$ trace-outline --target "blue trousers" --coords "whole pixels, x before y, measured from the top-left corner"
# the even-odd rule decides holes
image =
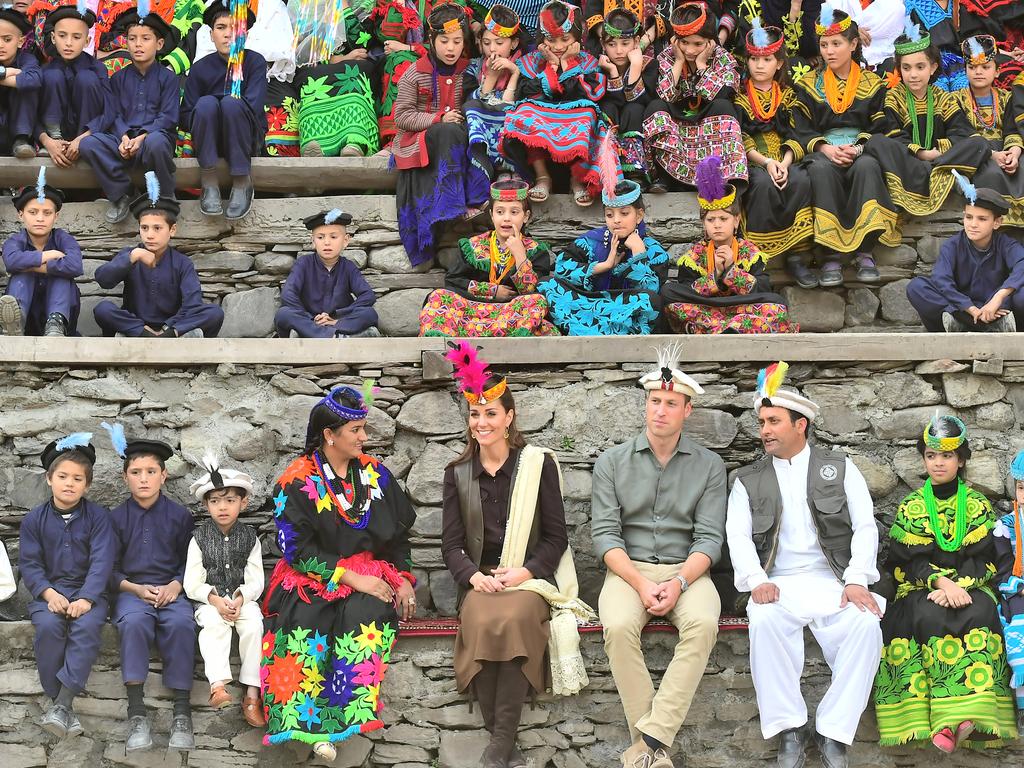
[[[113,301],[103,300],[94,308],[94,316],[97,323],[103,331],[105,336],[112,336],[116,333],[121,333],[127,336],[138,337],[143,335],[146,322],[133,313],[118,306]],[[175,329],[180,335],[199,327],[206,338],[216,337],[224,321],[224,312],[219,306],[211,304],[202,304],[194,310],[186,313],[175,325]],[[163,322],[150,323],[151,327],[162,326]]]
[[[161,196],[170,197],[174,191],[174,143],[163,133],[147,134],[135,156],[126,160],[120,156],[118,149],[122,137],[107,133],[98,133],[84,138],[80,145],[80,153],[89,162],[100,185],[109,200],[113,202],[132,192],[132,184],[127,171],[134,166],[144,171],[154,171],[161,188]]]
[[[74,620],[50,612],[44,600],[33,600],[28,607],[31,620],[35,630],[34,650],[40,681],[44,691],[51,699],[55,699],[62,685],[73,691],[76,695],[86,688],[90,672],[99,652],[101,641],[101,632],[107,616],[107,604],[105,600],[98,600],[89,612]]]
[[[42,335],[46,319],[51,313],[61,313],[68,321],[68,335],[75,335],[77,331],[77,322],[80,310],[80,292],[74,281],[68,278],[32,273],[18,273],[10,276],[6,293],[16,298],[25,319],[25,335]]]
[[[243,99],[206,95],[197,101],[192,118],[191,132],[193,147],[201,169],[212,170],[220,158],[225,158],[232,176],[244,176],[250,174],[252,157],[258,153],[263,140],[262,128],[258,126]]]
[[[40,90],[21,91],[17,89],[3,88],[0,91],[9,92],[0,96],[0,153],[9,155],[14,139],[19,136],[29,137],[30,141],[34,142],[36,131],[35,123],[39,107]]]
[[[909,281],[906,290],[908,299],[920,316],[925,329],[930,332],[940,332],[944,330],[941,317],[946,311],[955,315],[970,328],[974,321],[964,312],[962,317],[956,307],[951,306],[935,286],[930,277],[918,276]],[[1018,329],[1024,329],[1024,292],[1015,291],[1004,303],[1002,308],[1010,310],[1014,315]],[[980,307],[986,300],[976,304]]]
[[[335,326],[319,326],[313,320],[313,316],[304,311],[282,306],[275,314],[275,325],[278,335],[282,338],[288,338],[292,329],[302,338],[330,338],[339,333],[351,335],[364,331],[378,322],[378,315],[372,307],[367,307],[345,314],[344,318]]]
[[[40,120],[44,126],[51,125],[59,125],[65,139],[70,140],[75,138],[83,132],[87,124],[104,112],[105,100],[98,73],[91,70],[83,70],[73,75],[65,71],[44,69],[43,74],[43,86],[40,97]]]
[[[119,635],[123,681],[127,684],[145,682],[149,671],[150,649],[155,644],[160,655],[163,669],[163,684],[169,689],[190,690],[193,684],[196,638],[196,626],[191,603],[183,593],[173,603],[158,609],[129,593],[121,592],[117,597],[112,618]]]

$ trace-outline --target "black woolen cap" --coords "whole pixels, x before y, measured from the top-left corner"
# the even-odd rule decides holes
[[[338,209],[332,209],[332,211],[325,211],[306,218],[302,221],[306,228],[311,231],[321,226],[327,225],[326,217]],[[340,212],[329,224],[334,225],[346,226],[352,223],[352,217],[349,213]]]
[[[151,454],[156,456],[160,459],[165,462],[173,456],[174,450],[167,444],[160,441],[144,439],[130,439],[126,441],[125,454],[125,458],[129,459],[135,456],[143,454]]]
[[[32,28],[32,24],[29,20],[26,15],[16,10],[12,7],[2,7],[0,10],[0,20],[9,22],[18,28],[23,35],[28,33]]]
[[[30,201],[38,197],[38,191],[36,185],[28,185],[23,187],[13,196],[12,200],[16,210],[21,211],[27,206]],[[45,197],[53,201],[58,212],[62,207],[65,198],[62,191],[46,184],[43,189]]]
[[[58,450],[56,446],[58,441],[54,440],[46,446],[40,456],[42,465],[45,470],[49,470],[50,467],[59,456],[72,451],[76,451],[82,454],[89,460],[90,464],[95,464],[96,453],[94,448],[91,443],[62,450]]]

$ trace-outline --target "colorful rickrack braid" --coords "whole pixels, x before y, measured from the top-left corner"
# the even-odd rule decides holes
[[[970,66],[979,66],[996,60],[997,47],[995,38],[990,35],[977,35],[969,38],[962,43],[962,50],[966,64]]]
[[[683,24],[672,23],[671,25],[674,32],[677,37],[681,38],[696,34],[703,28],[707,20],[707,10],[705,5],[691,2],[679,6],[677,10],[691,8],[695,8],[699,10],[699,15],[695,20],[689,23]]]
[[[815,24],[815,32],[818,37],[831,36],[842,34],[848,30],[853,22],[851,17],[844,14],[844,18],[835,22],[835,14],[838,13],[829,3],[822,6],[821,13]]]
[[[539,15],[539,21],[545,38],[552,39],[568,36],[572,28],[574,19],[574,15],[576,11],[575,7],[564,3],[556,3],[566,8],[566,18],[561,24],[557,23],[552,12],[552,7],[557,4],[553,2],[544,6]]]
[[[641,31],[641,23],[632,12],[622,9],[618,9],[620,13],[634,21],[634,26],[630,29],[624,30],[614,26],[608,20],[611,15],[605,17],[603,21],[603,27],[604,33],[607,37],[616,39],[624,37],[637,37]]]
[[[493,19],[491,10],[488,12],[484,20],[484,27],[493,34],[499,37],[506,38],[511,38],[519,32],[521,26],[519,21],[512,27],[506,27],[501,25]]]
[[[520,202],[527,200],[530,187],[528,183],[524,181],[502,181],[492,183],[490,190],[491,201]]]

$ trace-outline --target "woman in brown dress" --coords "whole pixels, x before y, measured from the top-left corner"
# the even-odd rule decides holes
[[[460,590],[460,627],[455,646],[454,667],[459,692],[473,691],[491,738],[480,763],[483,768],[513,768],[527,763],[514,744],[522,707],[531,690],[541,692],[549,686],[547,655],[550,612],[549,601],[529,585],[533,582],[552,579],[567,549],[568,541],[558,467],[553,455],[526,444],[516,425],[515,403],[504,379],[487,375],[486,366],[475,358],[475,349],[463,343],[455,352],[473,358],[467,365],[475,367],[477,386],[460,376],[460,363],[453,360],[462,390],[470,404],[466,451],[445,469],[444,485],[442,555]],[[529,506],[528,522],[513,511]],[[520,538],[519,557],[509,554]],[[518,562],[519,567],[504,565]]]

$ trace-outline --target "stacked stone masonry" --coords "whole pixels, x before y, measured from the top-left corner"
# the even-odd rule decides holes
[[[444,282],[444,267],[457,257],[456,238],[473,233],[465,223],[446,234],[437,262],[412,267],[399,240],[394,197],[382,195],[257,199],[251,213],[239,224],[200,215],[196,202],[185,202],[174,245],[194,259],[208,300],[220,301],[226,313],[223,337],[265,337],[273,332],[273,315],[280,302],[280,288],[298,253],[310,250],[309,236],[301,218],[333,206],[354,214],[353,239],[346,256],[362,268],[379,297],[377,305],[381,330],[388,336],[416,336],[419,310],[426,295]],[[849,269],[846,288],[805,290],[795,286],[784,271],[781,257],[771,263],[773,278],[804,332],[863,331],[922,331],[918,316],[905,297],[906,282],[916,274],[929,274],[943,240],[959,229],[959,211],[949,208],[926,220],[911,220],[904,228],[904,245],[875,251],[883,282],[870,286],[859,284]],[[93,280],[96,268],[120,249],[138,243],[133,219],[112,228],[102,220],[106,202],[65,204],[58,224],[76,236],[82,246],[86,273],[79,281],[84,299],[79,331],[86,336],[100,335],[91,311],[102,298],[120,291],[103,291]],[[677,193],[649,197],[648,219],[654,235],[676,256],[702,235],[693,194]],[[548,203],[538,206],[530,231],[534,237],[559,247],[600,222],[600,206],[583,211],[566,196],[553,196]],[[0,240],[17,229],[19,221],[6,215],[0,222]]]
[[[300,448],[309,409],[330,386],[375,376],[381,389],[369,420],[370,452],[380,455],[405,485],[418,510],[412,547],[420,606],[433,615],[452,615],[456,592],[439,556],[442,469],[462,447],[465,415],[448,382],[414,363],[380,363],[370,367],[328,363],[297,366],[239,364],[162,368],[0,364],[0,535],[16,563],[18,526],[26,511],[47,496],[37,454],[54,436],[77,430],[97,431],[100,448],[92,499],[110,505],[123,497],[119,463],[104,442],[98,422],[120,420],[130,434],[144,432],[171,443],[181,456],[198,456],[206,445],[221,449],[228,462],[242,462],[260,489],[245,519],[261,530],[267,567],[276,559],[268,491],[276,475]],[[935,409],[957,412],[970,426],[974,451],[968,478],[992,499],[1005,499],[1004,480],[1010,459],[1024,444],[1024,362],[828,363],[794,363],[790,379],[823,406],[815,437],[824,444],[843,446],[864,473],[875,501],[879,530],[885,532],[900,498],[922,480],[921,464],[912,444]],[[126,759],[123,750],[125,706],[112,627],[85,695],[78,702],[87,736],[55,744],[36,724],[44,700],[32,665],[31,626],[25,621],[0,623],[0,756],[3,768],[139,765],[150,768],[192,765],[208,768],[306,764],[308,749],[263,747],[235,709],[217,714],[205,708],[207,689],[198,665],[193,693],[199,748],[185,758],[160,748]],[[584,598],[594,606],[603,576],[589,545],[589,499],[592,464],[602,450],[642,428],[642,394],[633,384],[644,364],[587,362],[565,365],[502,365],[510,377],[520,410],[520,425],[531,441],[557,449],[564,472],[567,515]],[[479,716],[455,692],[451,667],[452,637],[400,639],[384,690],[386,730],[347,741],[334,765],[462,768],[475,765],[484,742]],[[681,765],[715,767],[765,765],[774,758],[774,743],[761,740],[750,676],[746,632],[722,632],[680,739]],[[543,698],[526,715],[520,737],[534,768],[613,767],[628,739],[599,634],[587,634],[583,643],[592,685],[573,700]],[[708,391],[686,426],[688,433],[720,454],[732,470],[760,454],[748,398],[760,362],[687,364]],[[873,712],[868,709],[850,758],[853,767],[925,766],[933,753],[877,747]],[[1020,763],[1024,747],[1014,746],[997,755],[958,754],[945,764],[968,767]],[[813,706],[828,681],[828,669],[811,641],[804,687]],[[670,657],[673,635],[649,632],[644,641],[652,671],[659,675]],[[171,701],[154,674],[147,685],[148,701],[157,711],[157,733],[166,738]],[[184,502],[191,468],[178,456],[169,463],[168,494]]]

